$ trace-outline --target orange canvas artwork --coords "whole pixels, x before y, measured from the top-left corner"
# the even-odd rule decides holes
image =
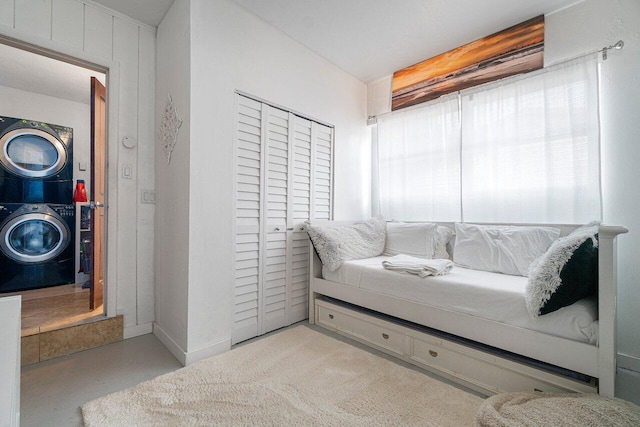
[[[446,94],[516,74],[532,71],[543,67],[544,35],[544,16],[542,15],[444,53],[394,73],[392,87],[392,111],[434,99]]]

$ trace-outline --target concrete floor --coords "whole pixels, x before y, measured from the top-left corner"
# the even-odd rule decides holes
[[[171,372],[182,367],[170,352],[153,335],[149,334],[119,342],[28,366],[22,367],[21,382],[21,426],[26,427],[46,426],[52,427],[83,426],[80,405],[107,394],[127,388],[165,373]]]

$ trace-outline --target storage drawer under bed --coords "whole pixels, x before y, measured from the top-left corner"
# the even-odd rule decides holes
[[[343,309],[335,305],[323,301],[319,301],[317,312],[317,323],[338,332],[342,332],[347,335],[386,350],[391,353],[397,355],[405,355],[409,354],[410,346],[410,339],[400,328],[388,322],[385,322],[370,316],[362,316],[357,312]]]
[[[552,373],[517,362],[442,338],[431,335],[426,332],[395,323],[353,308],[336,304],[320,299],[316,299],[316,324],[392,355],[485,394],[491,394],[503,392],[540,390],[554,392],[585,392],[596,393],[598,388],[594,385]]]

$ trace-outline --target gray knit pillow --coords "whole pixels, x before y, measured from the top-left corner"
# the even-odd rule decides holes
[[[385,246],[386,224],[385,219],[380,216],[364,221],[357,222],[351,225],[332,225],[328,223],[324,225],[318,225],[308,224],[307,229],[308,234],[320,259],[325,267],[332,272],[338,269],[344,261],[374,257],[380,255],[383,251]]]

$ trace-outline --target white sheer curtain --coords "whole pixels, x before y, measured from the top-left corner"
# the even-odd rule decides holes
[[[584,223],[601,217],[597,59],[595,55],[555,66],[538,73],[468,91],[462,92],[462,200],[464,221],[480,222]]]
[[[536,72],[468,90],[409,110],[397,112],[378,118],[377,141],[377,188],[371,193],[378,197],[379,211],[386,219],[483,222],[560,223],[582,223],[601,218],[597,57],[593,55],[564,63]]]
[[[460,220],[460,125],[458,100],[457,96],[451,96],[434,103],[379,118],[378,123],[378,182],[379,212],[387,219],[449,221]]]

